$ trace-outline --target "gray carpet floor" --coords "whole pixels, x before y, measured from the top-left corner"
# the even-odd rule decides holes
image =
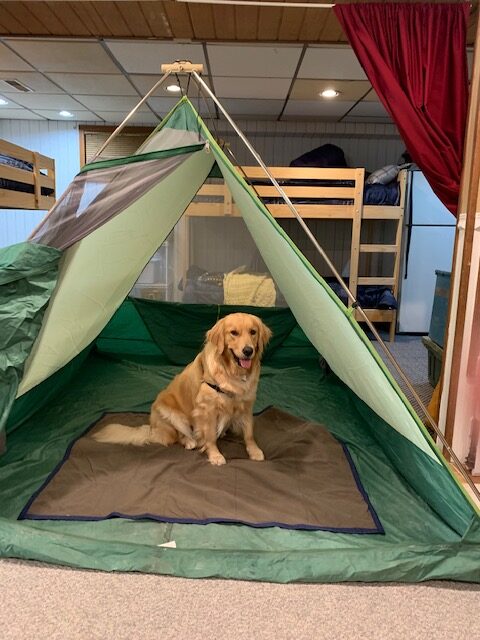
[[[449,582],[434,582],[412,585],[390,584],[353,584],[325,585],[303,584],[283,585],[213,580],[190,580],[138,574],[110,574],[14,560],[0,560],[0,640],[171,640],[200,640],[215,638],[226,640],[312,640],[316,639],[349,640],[461,640],[480,637],[478,619],[480,603],[480,586]],[[419,338],[400,337],[390,348],[419,392],[424,391],[423,399],[428,402],[432,391],[427,378],[427,354]]]
[[[415,585],[373,584],[312,585],[308,584],[283,585],[215,580],[189,580],[137,574],[112,574],[71,569],[4,559],[0,564],[0,635],[3,640],[204,640],[215,638],[226,640],[313,640],[321,639],[344,640],[460,640],[478,638],[478,611],[480,603],[480,586],[455,583],[434,582]]]
[[[428,380],[428,353],[421,341],[421,337],[415,336],[397,336],[394,343],[386,342],[387,346],[408,378],[423,403],[428,406],[433,393],[433,389]],[[400,387],[407,397],[422,419],[423,414],[417,401],[400,376],[390,363],[387,356],[378,342],[373,341],[373,344],[391,372],[399,384]]]

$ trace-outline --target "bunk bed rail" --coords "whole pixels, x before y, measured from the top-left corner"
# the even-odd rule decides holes
[[[0,155],[7,161],[0,163],[0,208],[5,208],[47,210],[51,208],[55,202],[55,161],[51,158],[4,140],[0,140]],[[15,161],[19,161],[19,166],[15,166]]]
[[[407,171],[399,173],[399,200],[397,205],[364,205],[363,198],[365,182],[365,170],[361,168],[317,168],[269,167],[269,171],[280,184],[288,197],[293,201],[298,212],[303,218],[313,220],[325,219],[352,220],[351,232],[349,286],[352,293],[357,296],[358,286],[385,286],[391,288],[394,296],[398,296]],[[203,185],[198,192],[195,201],[190,204],[186,211],[187,217],[195,216],[206,217],[218,216],[235,217],[241,215],[223,181]],[[247,178],[272,215],[278,219],[294,218],[293,214],[287,204],[278,198],[278,192],[265,177],[265,173],[259,166],[238,167],[239,172]],[[368,234],[362,233],[362,223],[367,220],[392,221],[395,225],[394,242],[390,244],[369,241]],[[393,254],[393,269],[390,275],[372,276],[368,267],[366,273],[359,274],[360,256],[363,252],[367,255],[367,266],[370,258],[376,253]],[[394,341],[397,313],[395,309],[363,309],[371,321],[389,324],[390,341]],[[361,316],[355,311],[356,318],[361,321]]]

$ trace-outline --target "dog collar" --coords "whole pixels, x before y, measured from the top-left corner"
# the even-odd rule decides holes
[[[235,395],[232,393],[224,390],[219,386],[215,384],[209,382],[205,380],[202,381],[217,392],[225,395],[229,397],[233,397]]]

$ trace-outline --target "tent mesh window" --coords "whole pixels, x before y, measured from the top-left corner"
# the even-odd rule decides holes
[[[214,197],[196,196],[166,240],[154,254],[138,279],[130,294],[131,297],[194,304],[248,305],[262,307],[283,307],[287,304],[269,271],[242,217],[238,215],[217,216],[211,215],[219,204]],[[219,179],[208,179],[207,184],[224,184]],[[205,215],[199,215],[198,204]]]

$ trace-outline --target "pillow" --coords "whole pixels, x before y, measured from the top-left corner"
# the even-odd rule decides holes
[[[387,184],[391,182],[397,178],[399,172],[402,167],[401,165],[389,165],[377,170],[370,174],[366,180],[366,184]]]

